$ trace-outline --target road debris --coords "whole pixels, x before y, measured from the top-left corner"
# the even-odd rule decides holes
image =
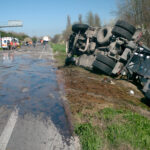
[[[131,89],[129,93],[131,94],[129,95],[134,95],[136,93],[132,90]]]

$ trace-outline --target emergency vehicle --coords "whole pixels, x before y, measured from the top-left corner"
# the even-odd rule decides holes
[[[2,48],[4,49],[8,49],[8,50],[17,48],[18,44],[17,39],[12,37],[2,37]]]

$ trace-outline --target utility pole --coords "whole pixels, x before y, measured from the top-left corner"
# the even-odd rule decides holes
[[[0,25],[0,28],[4,28],[15,27],[22,27],[23,26],[23,22],[19,20],[10,20],[9,19],[8,24]],[[0,49],[2,45],[2,40],[1,33],[0,31]]]

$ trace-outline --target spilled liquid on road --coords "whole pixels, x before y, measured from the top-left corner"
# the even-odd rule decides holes
[[[37,50],[33,51],[5,51],[0,53],[0,107],[4,106],[11,109],[15,107],[19,107],[19,115],[23,117],[23,116],[27,114],[31,114],[35,116],[42,116],[42,120],[43,119],[51,118],[52,121],[61,133],[65,136],[69,135],[68,125],[65,113],[62,102],[61,97],[59,93],[59,88],[56,77],[56,68],[52,65],[53,61],[49,53],[45,51],[42,55],[41,59],[41,52]]]

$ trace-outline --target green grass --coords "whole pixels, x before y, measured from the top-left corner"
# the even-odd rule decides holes
[[[150,150],[150,120],[143,116],[128,110],[111,108],[104,108],[98,112],[94,112],[90,114],[91,115],[87,114],[86,115],[81,112],[78,112],[78,116],[82,122],[87,122],[85,123],[78,123],[75,127],[75,133],[79,136],[81,145],[83,150],[101,150],[105,149],[110,150],[118,150],[122,149],[133,150]],[[56,60],[57,60],[59,65],[64,65],[65,60],[66,56],[65,51],[65,45],[61,44],[55,44],[51,43],[51,45],[54,51]]]
[[[101,117],[106,121],[108,121],[113,120],[115,116],[120,114],[124,113],[124,110],[118,110],[110,108],[106,108],[99,112],[99,114],[103,116]]]
[[[135,149],[146,150],[150,149],[150,120],[136,113],[126,110],[117,110],[110,108],[106,108],[108,109],[104,109],[101,113],[102,117],[103,118],[106,125],[106,129],[104,132],[105,137],[109,143],[110,145],[110,147],[115,147],[117,148],[123,143],[129,144],[131,147]]]
[[[65,44],[57,44],[51,43],[51,46],[53,49],[55,53],[56,51],[61,53],[65,53]]]
[[[58,44],[50,43],[51,47],[52,47],[53,51],[55,54],[55,58],[57,61],[57,65],[59,66],[63,66],[65,63],[66,53],[65,48],[65,44]]]
[[[79,136],[82,147],[83,150],[95,150],[104,149],[104,147],[107,149],[113,149],[118,150],[121,148],[120,147],[125,149],[144,150],[150,150],[150,120],[136,113],[126,110],[110,108],[106,108],[102,110],[95,114],[94,118],[96,117],[100,120],[101,124],[96,126],[96,127],[92,125],[92,121],[87,122],[89,123],[79,124],[79,125],[75,127],[75,133]]]
[[[86,124],[81,124],[76,126],[75,128],[75,132],[78,136],[79,134],[81,145],[82,145],[82,149],[85,150],[95,150],[100,149],[102,145],[101,141],[102,141],[100,136],[98,135],[97,131],[98,130],[89,123],[84,123]]]

